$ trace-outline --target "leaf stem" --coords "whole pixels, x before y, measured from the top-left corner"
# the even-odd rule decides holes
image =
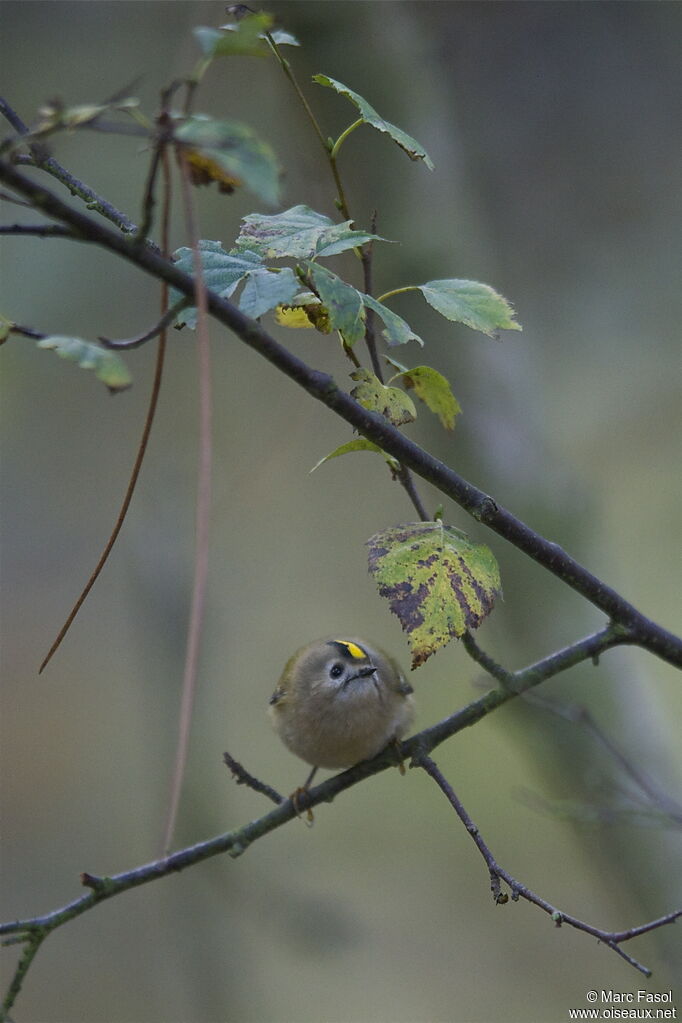
[[[323,134],[319,124],[311,107],[296,78],[289,61],[285,58],[270,32],[266,32],[265,37],[279,63],[282,70],[292,86],[308,117],[320,142],[328,157],[330,152],[327,140]]]
[[[385,302],[386,299],[402,293],[418,290],[420,289],[414,285],[409,285],[388,291],[377,298],[377,302]]]
[[[137,335],[131,338],[114,340],[99,335],[98,340],[107,348],[115,350],[124,350],[138,347],[165,331],[168,326],[177,318],[178,314],[190,304],[188,298],[184,297],[164,312],[159,321],[141,335]]]
[[[267,32],[265,36],[283,71],[292,86],[308,117],[329,162],[337,191],[337,197],[338,207],[345,219],[350,220],[347,201],[335,158],[331,150],[329,142],[325,137],[314,113],[294,74],[290,63],[284,56],[271,34]]]
[[[375,312],[369,305],[365,310],[365,340],[373,370],[380,382],[384,383],[383,370],[377,352],[375,328]],[[360,248],[359,253],[363,270],[363,288],[365,295],[372,296],[373,292],[373,242],[371,241]],[[377,212],[375,209],[371,214],[370,227],[370,234],[376,234],[377,222]]]
[[[342,145],[352,132],[364,123],[365,123],[363,118],[359,118],[343,131],[329,151],[330,159],[335,160]]]

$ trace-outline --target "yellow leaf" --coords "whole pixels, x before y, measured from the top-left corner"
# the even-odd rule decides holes
[[[289,328],[313,328],[314,326],[307,313],[305,307],[296,307],[280,305],[276,307],[275,317],[278,324]]]
[[[218,182],[219,192],[229,194],[242,184],[240,179],[230,175],[213,159],[193,149],[186,149],[186,156],[193,184],[197,186],[209,184],[213,181]]]
[[[320,303],[316,301],[293,306],[281,305],[276,308],[275,316],[278,323],[289,328],[314,328],[325,334],[330,334],[332,329],[329,323],[329,317],[326,308]]]

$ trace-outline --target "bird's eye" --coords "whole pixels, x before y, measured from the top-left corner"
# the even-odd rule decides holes
[[[332,679],[336,679],[340,678],[344,671],[344,665],[340,662],[335,662],[330,669],[329,674]]]

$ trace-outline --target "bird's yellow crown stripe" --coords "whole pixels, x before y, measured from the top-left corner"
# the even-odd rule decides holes
[[[351,657],[355,659],[367,659],[367,654],[363,649],[353,642],[342,640],[337,640],[338,643],[346,648]]]

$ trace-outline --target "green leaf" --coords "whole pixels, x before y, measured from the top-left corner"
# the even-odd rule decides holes
[[[251,127],[232,121],[219,121],[198,113],[188,118],[175,129],[175,137],[178,141],[213,159],[223,170],[243,183],[255,194],[274,206],[279,200],[279,167],[274,153],[270,146],[259,138]]]
[[[399,465],[397,460],[371,441],[362,437],[350,441],[342,445],[318,461],[309,472],[313,472],[326,462],[332,459],[345,454],[357,451],[368,451],[377,453],[383,456],[383,457],[393,472],[398,471]]]
[[[227,253],[219,241],[199,240],[199,246],[203,276],[206,287],[215,292],[223,298],[229,298],[237,287],[238,283],[253,271],[262,267],[261,257],[253,252]],[[188,247],[182,247],[173,254],[173,258],[178,268],[189,274],[193,275],[195,271],[193,250]],[[196,326],[196,307],[190,307],[182,311],[176,322],[177,327],[186,325],[192,328]],[[171,289],[170,300],[171,306],[184,296],[175,289]]]
[[[449,320],[462,323],[491,337],[495,337],[498,329],[522,330],[522,328],[514,319],[514,310],[510,303],[490,286],[476,281],[456,279],[431,281],[419,286],[427,302],[435,309]]]
[[[316,263],[309,263],[308,268],[319,297],[328,314],[330,326],[341,333],[346,344],[352,345],[364,336],[365,324],[365,313],[362,296],[356,289],[342,281],[338,276]]]
[[[346,86],[334,79],[322,74],[313,75],[313,81],[323,86],[328,87],[345,96],[356,106],[360,113],[363,121],[381,132],[387,133],[398,146],[403,149],[412,160],[422,160],[429,169],[433,170],[433,163],[424,149],[416,140],[399,128],[383,119],[365,99]]]
[[[117,393],[131,386],[132,380],[128,369],[118,354],[95,343],[76,337],[49,335],[36,342],[39,348],[53,350],[62,358],[75,362],[80,368],[93,370],[96,378],[105,384],[110,393]]]
[[[327,257],[358,246],[372,240],[383,240],[379,236],[351,229],[351,220],[338,225],[328,217],[318,213],[304,205],[298,205],[278,214],[273,215],[251,214],[244,217],[241,232],[236,242],[237,248],[245,248],[259,253],[265,258],[275,258],[310,259],[323,256]]]
[[[399,426],[416,420],[416,410],[413,402],[401,389],[384,385],[375,374],[362,367],[351,373],[351,379],[358,381],[358,385],[350,393],[365,408],[379,413],[395,426]]]
[[[369,549],[369,570],[377,582],[380,594],[389,600],[391,610],[398,617],[410,643],[413,669],[423,664],[431,654],[468,630],[476,629],[492,609],[496,597],[501,594],[499,567],[489,547],[472,543],[464,533],[441,522],[420,522],[393,527],[376,534],[367,541]]]
[[[206,57],[211,57],[239,55],[258,56],[267,56],[270,51],[265,41],[265,34],[273,24],[273,17],[266,13],[261,12],[249,14],[237,22],[224,25],[221,29],[199,26],[192,31]]]
[[[424,365],[408,369],[390,359],[386,359],[398,369],[406,387],[413,388],[417,396],[424,401],[428,408],[438,416],[445,429],[453,430],[455,423],[455,417],[461,413],[461,407],[452,393],[449,382],[446,377],[431,367]]]
[[[277,270],[262,267],[249,273],[239,300],[239,308],[247,315],[255,319],[279,305],[290,303],[299,290],[299,283],[292,270],[288,267]]]
[[[383,304],[370,296],[363,294],[362,298],[365,305],[373,310],[382,320],[385,328],[382,333],[390,347],[400,345],[414,340],[423,346],[423,340],[416,334],[405,320]]]

